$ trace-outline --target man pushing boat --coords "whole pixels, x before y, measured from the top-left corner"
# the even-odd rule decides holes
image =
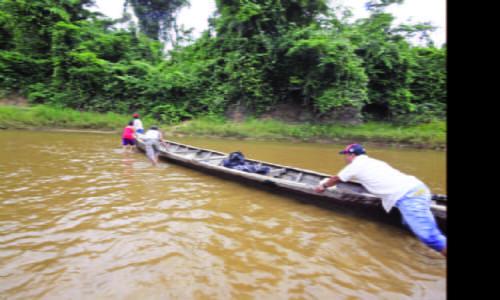
[[[158,130],[157,126],[153,125],[150,130],[149,130],[145,133],[145,137],[146,153],[147,155],[151,160],[154,166],[158,166],[158,158],[160,150],[160,141],[165,147],[167,152],[169,149],[162,136],[161,132],[159,131]]]
[[[371,193],[381,198],[384,209],[389,213],[392,207],[396,206],[402,214],[404,224],[410,228],[420,240],[427,246],[439,252],[446,257],[447,255],[447,239],[438,228],[435,218],[430,209],[431,199],[431,193],[427,186],[421,181],[415,177],[403,173],[393,168],[389,164],[367,156],[364,148],[358,144],[351,144],[344,150],[338,153],[344,155],[344,160],[349,164],[337,174],[324,183],[315,187],[317,193],[323,193],[326,188],[334,186],[341,182],[346,182],[352,180],[360,183]]]

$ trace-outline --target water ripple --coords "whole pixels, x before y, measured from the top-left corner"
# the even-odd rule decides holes
[[[348,299],[446,299],[446,261],[420,244],[414,237],[404,230],[325,210],[217,178],[165,162],[155,169],[143,153],[122,153],[118,137],[62,133],[22,132],[15,135],[1,133],[8,142],[0,151],[2,181],[0,187],[0,294],[7,299],[289,299]]]

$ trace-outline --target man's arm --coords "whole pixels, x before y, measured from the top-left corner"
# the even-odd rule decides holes
[[[169,148],[165,142],[162,136],[161,132],[159,132],[159,134],[160,140],[165,147],[168,153],[169,152],[170,152]]]
[[[325,183],[316,186],[315,190],[319,193],[323,193],[326,188],[336,185],[341,182],[342,182],[340,179],[337,175],[333,176]]]

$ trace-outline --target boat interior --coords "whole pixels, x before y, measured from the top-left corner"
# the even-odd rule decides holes
[[[322,175],[291,167],[287,167],[245,158],[245,161],[258,167],[258,168],[267,167],[270,169],[270,173],[264,176],[268,176],[285,180],[312,185],[318,185],[320,181],[329,177],[325,175]],[[165,141],[169,148],[169,152],[187,158],[197,160],[204,163],[215,166],[223,166],[223,160],[228,158],[228,154],[211,150],[203,149],[168,141]],[[163,146],[160,150],[164,150]]]
[[[245,158],[245,161],[251,164],[255,165],[259,168],[264,167],[268,167],[271,172],[267,175],[260,175],[263,176],[268,176],[288,181],[316,186],[323,180],[331,176],[320,174],[313,171],[303,170],[297,168],[282,166]],[[195,147],[174,142],[165,140],[165,142],[169,148],[169,152],[182,157],[196,160],[200,162],[214,166],[222,166],[224,159],[227,159],[229,154]],[[339,183],[336,188],[341,190],[358,193],[370,193],[360,184],[352,182],[345,183]],[[432,195],[433,203],[436,204],[447,205],[446,196],[440,195]],[[166,150],[162,145],[160,149],[163,153]]]

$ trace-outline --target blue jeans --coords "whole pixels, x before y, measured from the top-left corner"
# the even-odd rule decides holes
[[[144,130],[142,129],[138,129],[137,132],[143,134],[144,134]]]
[[[403,224],[410,228],[420,240],[427,246],[439,252],[447,246],[447,239],[441,232],[437,226],[436,220],[430,209],[431,197],[429,189],[424,185],[419,185],[407,192],[402,198],[398,199],[395,205],[401,212],[403,219]]]

